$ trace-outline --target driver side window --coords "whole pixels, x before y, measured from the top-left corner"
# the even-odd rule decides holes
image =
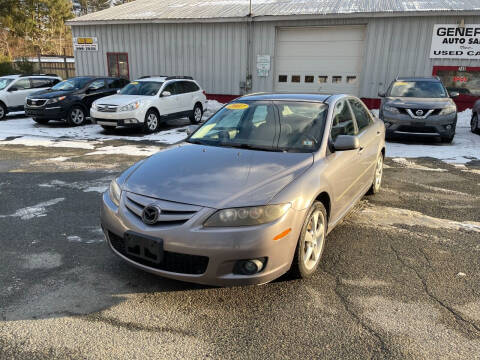
[[[356,133],[355,125],[351,111],[346,100],[340,100],[335,105],[333,117],[332,121],[331,136],[333,143],[339,135],[355,135]]]
[[[31,88],[31,84],[29,79],[20,79],[11,86],[11,87],[16,89],[17,91],[22,90],[27,90]]]
[[[173,82],[169,84],[164,87],[163,91],[167,91],[171,93],[172,96],[175,95],[179,94],[178,84],[177,82]]]
[[[90,84],[89,89],[95,91],[103,89],[105,87],[105,83],[104,80],[96,80]]]

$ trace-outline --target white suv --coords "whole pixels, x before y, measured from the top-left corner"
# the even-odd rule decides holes
[[[145,132],[152,133],[158,130],[161,121],[171,118],[189,117],[191,122],[195,124],[201,122],[206,103],[205,93],[196,81],[190,77],[182,76],[158,76],[154,77],[143,77],[128,84],[115,95],[102,98],[92,103],[91,114],[92,120],[108,131],[118,126],[142,126]]]
[[[6,76],[0,77],[0,120],[4,119],[8,112],[24,111],[25,100],[27,96],[39,91],[48,89],[61,81],[61,78],[55,75],[10,75]]]

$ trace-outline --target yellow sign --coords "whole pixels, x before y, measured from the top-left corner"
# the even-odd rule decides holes
[[[80,44],[93,44],[94,42],[93,38],[77,38],[77,43]]]
[[[227,105],[226,108],[232,110],[243,110],[249,108],[249,105],[244,103],[232,103]]]

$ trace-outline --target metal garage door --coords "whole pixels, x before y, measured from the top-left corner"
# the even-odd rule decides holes
[[[365,32],[365,26],[334,26],[326,27],[280,28],[278,32],[275,62],[275,91],[334,93],[345,93],[358,95],[359,83],[363,62]]]

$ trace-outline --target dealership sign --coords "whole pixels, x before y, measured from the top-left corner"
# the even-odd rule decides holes
[[[81,51],[98,51],[98,42],[96,37],[77,37],[73,39],[74,50]]]
[[[480,24],[468,25],[461,27],[456,24],[438,25],[434,25],[430,58],[441,58],[464,59],[480,59]]]

